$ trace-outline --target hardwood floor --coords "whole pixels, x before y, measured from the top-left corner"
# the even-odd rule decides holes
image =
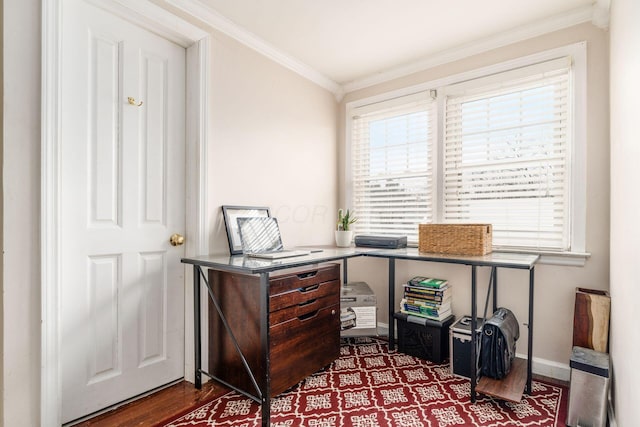
[[[214,381],[203,384],[202,390],[197,390],[192,383],[183,381],[174,385],[150,395],[73,426],[76,427],[115,427],[154,426],[168,418],[183,412],[200,403],[204,403],[212,398],[222,395],[229,390]]]

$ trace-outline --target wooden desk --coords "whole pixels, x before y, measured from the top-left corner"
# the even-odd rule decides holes
[[[393,316],[395,308],[395,261],[399,259],[403,260],[437,262],[471,266],[471,325],[472,343],[476,338],[477,298],[477,267],[490,267],[493,272],[493,308],[497,307],[497,293],[498,287],[497,268],[525,269],[529,271],[529,285],[528,342],[526,392],[531,393],[533,328],[534,274],[534,268],[540,256],[534,255],[495,252],[484,256],[456,256],[419,253],[416,248],[386,250],[366,248],[332,248],[304,256],[274,260],[266,260],[241,256],[202,256],[191,258],[183,258],[181,262],[193,265],[194,307],[195,387],[201,388],[203,374],[219,381],[216,377],[202,370],[201,361],[201,285],[204,280],[211,301],[226,323],[217,297],[213,292],[203,268],[226,272],[259,275],[260,333],[260,346],[265,378],[260,381],[253,381],[258,394],[254,395],[244,390],[237,390],[260,403],[262,407],[262,426],[269,426],[271,389],[268,375],[270,363],[269,354],[269,276],[272,272],[284,269],[341,260],[343,264],[343,282],[347,284],[347,259],[359,256],[370,256],[388,259],[389,295],[389,349],[395,348],[395,320]],[[475,403],[477,381],[475,369],[471,369],[471,400]],[[476,347],[472,346],[472,364],[476,357]],[[251,371],[245,361],[247,372]],[[226,331],[231,332],[227,324]]]
[[[296,267],[301,267],[333,261],[342,260],[344,280],[346,283],[346,260],[351,257],[360,256],[363,252],[351,247],[344,249],[325,249],[321,252],[313,253],[309,255],[275,260],[267,260],[240,256],[204,256],[182,259],[183,263],[193,265],[194,305],[194,315],[195,387],[201,389],[203,374],[231,388],[261,404],[262,418],[262,426],[270,426],[270,402],[272,395],[270,376],[271,369],[270,350],[270,297],[270,273]],[[227,317],[222,309],[219,296],[213,292],[213,286],[208,281],[208,276],[202,268],[220,272],[237,273],[243,275],[258,275],[257,303],[259,307],[259,358],[260,369],[252,370],[228,324]],[[205,285],[211,302],[220,316],[221,322],[235,348],[250,379],[249,390],[241,389],[202,369],[201,322],[201,290],[202,281]]]

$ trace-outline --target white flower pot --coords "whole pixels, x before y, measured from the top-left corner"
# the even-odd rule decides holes
[[[335,235],[336,245],[339,247],[349,247],[351,244],[353,236],[353,231],[335,231]]]

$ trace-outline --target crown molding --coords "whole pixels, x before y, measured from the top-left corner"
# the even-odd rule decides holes
[[[253,49],[277,63],[289,69],[333,93],[337,100],[341,99],[343,92],[340,85],[315,69],[300,61],[286,54],[254,34],[239,26],[205,4],[198,0],[166,0],[167,3],[179,9],[218,31],[223,33],[248,47]]]
[[[610,8],[611,0],[597,0],[593,6],[593,12],[592,23],[599,28],[605,30],[609,28]]]
[[[169,4],[177,8],[210,27],[230,37],[333,93],[339,103],[345,94],[396,79],[440,65],[458,60],[528,39],[590,21],[599,28],[608,29],[610,0],[598,0],[592,5],[585,6],[495,35],[484,38],[430,55],[420,60],[342,84],[337,83],[312,67],[283,52],[254,34],[239,26],[199,0],[164,0]]]
[[[522,26],[496,35],[483,38],[470,43],[461,45],[455,48],[445,50],[412,63],[390,69],[384,72],[343,84],[343,92],[348,93],[399,78],[440,65],[458,60],[521,41],[589,21],[593,20],[593,6],[586,6],[527,25]]]

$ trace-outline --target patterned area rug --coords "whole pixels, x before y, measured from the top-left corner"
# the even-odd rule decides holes
[[[405,426],[409,427],[428,426],[565,426],[567,389],[537,381],[532,382],[532,396],[525,395],[520,403],[504,402],[479,394],[475,404],[470,403],[470,384],[467,379],[451,375],[448,364],[439,365],[397,352],[389,352],[386,342],[368,338],[344,340],[340,357],[326,369],[306,379],[295,387],[273,399],[271,405],[271,426],[276,427]],[[260,408],[258,404],[235,392],[231,392],[200,407],[165,425],[167,427],[196,426],[235,426],[249,427],[260,426]]]

